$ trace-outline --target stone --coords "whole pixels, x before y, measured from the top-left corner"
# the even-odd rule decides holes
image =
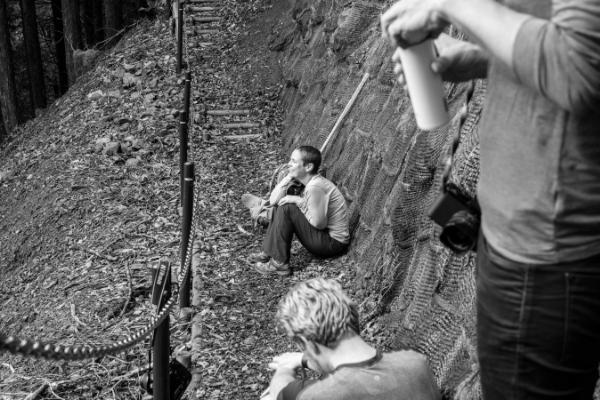
[[[93,100],[97,100],[103,97],[104,97],[104,92],[101,90],[95,90],[97,91],[90,92],[87,96],[88,99]]]
[[[137,158],[129,158],[128,160],[127,158],[125,165],[128,167],[133,167],[138,166],[141,162],[141,160]]]
[[[110,138],[106,137],[102,138],[100,138],[96,140],[94,147],[94,151],[98,153],[102,151],[105,147],[111,140]]]
[[[103,153],[110,156],[110,155],[114,155],[120,152],[121,151],[120,144],[120,143],[115,141],[111,141],[111,142],[106,143],[105,147],[104,145]]]

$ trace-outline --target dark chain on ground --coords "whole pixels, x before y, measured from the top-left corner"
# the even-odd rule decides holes
[[[199,185],[195,185],[191,227],[184,261],[183,270],[179,272],[177,285],[174,287],[172,295],[150,320],[147,325],[125,338],[111,344],[95,346],[85,345],[64,345],[27,338],[21,338],[0,332],[0,352],[7,351],[11,353],[25,356],[59,360],[80,360],[92,358],[98,358],[106,355],[119,353],[133,346],[152,334],[155,329],[165,320],[178,299],[180,288],[190,273],[194,239],[196,230],[196,217],[199,207],[200,198],[199,191]],[[190,112],[188,120],[190,137],[194,136],[194,113]],[[186,60],[190,61],[187,40],[184,29],[183,37]],[[191,139],[188,151],[193,160],[193,141]],[[194,107],[192,102],[189,107]]]

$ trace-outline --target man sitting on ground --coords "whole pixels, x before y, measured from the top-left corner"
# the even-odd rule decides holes
[[[330,181],[318,174],[321,161],[321,152],[312,146],[300,146],[292,152],[289,163],[288,174],[276,186],[270,194],[269,203],[277,206],[267,230],[261,253],[251,255],[250,260],[255,263],[255,269],[262,274],[276,273],[280,275],[289,275],[291,271],[289,264],[291,245],[294,233],[308,251],[320,257],[334,257],[343,254],[347,249],[349,242],[348,210],[344,197],[336,186]],[[287,189],[295,180],[305,185],[302,195],[287,195]]]
[[[288,336],[299,346],[302,352],[285,353],[274,358],[269,367],[276,370],[269,387],[262,395],[261,400],[315,399],[332,400],[439,400],[441,396],[424,356],[414,351],[401,351],[382,354],[359,337],[359,319],[356,306],[344,292],[336,281],[317,278],[296,284],[280,302],[276,317]],[[301,367],[309,368],[323,374],[322,379],[296,380],[296,370]]]

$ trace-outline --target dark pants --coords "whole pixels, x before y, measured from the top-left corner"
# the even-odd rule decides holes
[[[578,399],[591,400],[598,375],[598,365],[600,358],[600,255],[579,261],[561,264],[541,265],[522,264],[508,260],[497,253],[481,237],[478,248],[477,301],[477,319],[478,353],[481,366],[481,381],[484,400],[509,399]]]
[[[273,218],[269,225],[263,244],[263,251],[270,256],[276,261],[285,263],[289,262],[291,245],[294,233],[306,249],[313,254],[322,257],[334,257],[343,254],[349,245],[340,242],[330,237],[326,230],[320,230],[312,226],[308,221],[304,215],[295,204],[286,204],[276,208]]]

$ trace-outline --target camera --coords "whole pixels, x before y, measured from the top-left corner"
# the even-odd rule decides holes
[[[477,201],[463,194],[455,184],[449,182],[444,185],[444,191],[441,197],[437,200],[429,211],[429,215],[431,219],[442,227],[442,231],[440,235],[440,241],[457,254],[463,254],[470,250],[475,250],[477,242],[481,213]]]
[[[286,193],[288,195],[292,195],[301,196],[304,190],[305,186],[305,185],[298,181],[294,179],[293,179],[289,187],[287,188]]]

